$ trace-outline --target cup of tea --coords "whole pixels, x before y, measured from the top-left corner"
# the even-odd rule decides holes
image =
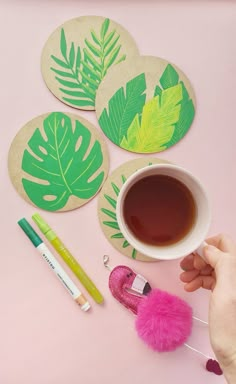
[[[204,244],[204,240],[208,231],[211,219],[211,214],[209,200],[206,192],[199,180],[188,171],[183,168],[173,164],[163,163],[148,166],[137,171],[129,177],[122,187],[118,196],[116,209],[117,221],[121,231],[127,241],[139,252],[154,259],[167,260],[176,259],[187,255],[196,251],[201,254]]]

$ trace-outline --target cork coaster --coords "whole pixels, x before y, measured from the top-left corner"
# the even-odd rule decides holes
[[[129,151],[139,153],[151,153],[160,152],[170,147],[178,142],[188,131],[193,121],[195,113],[195,96],[191,85],[188,79],[185,75],[179,68],[165,60],[160,58],[149,56],[141,56],[132,61],[128,60],[116,67],[112,68],[102,82],[98,89],[96,100],[96,112],[99,124],[105,135],[114,143],[118,146]]]
[[[110,19],[98,16],[84,16],[67,21],[53,32],[44,46],[41,59],[41,69],[44,80],[48,88],[58,99],[72,107],[87,110],[95,110],[95,98],[97,89],[102,80],[110,69],[130,57],[138,55],[138,49],[133,39],[127,30],[117,23]]]
[[[75,209],[83,205],[96,195],[107,177],[109,166],[109,159],[107,147],[94,126],[86,120],[78,116],[72,114],[59,112],[54,112],[39,116],[30,121],[18,132],[13,141],[10,148],[8,158],[8,167],[10,178],[16,190],[26,201],[39,208],[50,211],[66,211]]]
[[[146,157],[144,158],[138,158],[127,162],[123,164],[111,173],[111,174],[106,181],[99,195],[98,204],[98,216],[101,228],[108,241],[121,253],[126,256],[137,260],[151,262],[158,261],[148,257],[136,251],[126,240],[122,234],[116,219],[116,202],[120,189],[127,178],[133,174],[137,170],[146,166],[159,163],[170,163],[167,161],[152,157]]]

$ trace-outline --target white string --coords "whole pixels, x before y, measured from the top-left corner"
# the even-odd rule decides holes
[[[205,354],[198,350],[192,347],[186,343],[184,345],[191,350],[197,353],[202,355],[203,356],[208,359],[212,359],[212,357],[209,357],[211,356]]]
[[[208,322],[205,321],[200,319],[197,317],[193,316],[193,319],[198,321],[206,325],[208,325]]]

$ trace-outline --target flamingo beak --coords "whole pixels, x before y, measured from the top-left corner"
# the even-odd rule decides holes
[[[144,277],[140,275],[136,275],[136,276],[132,284],[131,289],[131,290],[136,292],[141,295],[146,295],[151,291],[151,287],[150,285]]]

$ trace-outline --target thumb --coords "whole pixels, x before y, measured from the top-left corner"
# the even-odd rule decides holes
[[[215,269],[220,259],[224,256],[224,252],[221,251],[216,247],[212,245],[206,245],[208,246],[204,247],[203,252],[204,257],[207,263],[211,265],[211,267]]]

